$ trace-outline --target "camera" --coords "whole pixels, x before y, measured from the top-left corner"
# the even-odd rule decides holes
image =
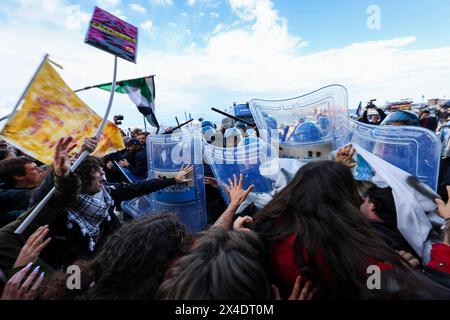
[[[116,125],[120,125],[123,123],[120,121],[124,119],[124,116],[122,115],[115,115],[113,118],[114,124]]]
[[[378,99],[371,99],[373,100],[369,100],[369,102],[368,102],[366,107],[367,109],[371,108],[375,108],[376,109],[377,107],[373,102],[377,100]]]

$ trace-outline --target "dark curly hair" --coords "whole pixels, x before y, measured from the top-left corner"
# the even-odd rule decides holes
[[[168,271],[157,293],[157,299],[194,300],[227,300],[231,299],[248,300],[259,299],[266,300],[271,298],[271,290],[263,266],[263,256],[264,244],[255,232],[242,230],[231,231],[218,227],[214,227],[205,232],[200,233],[187,254],[176,261]]]
[[[103,163],[101,159],[96,157],[90,156],[89,156],[85,158],[85,159],[79,166],[75,171],[75,172],[80,178],[82,183],[81,192],[82,193],[86,192],[86,188],[89,187],[90,183],[92,179],[92,173],[96,172],[101,170],[103,166]]]
[[[175,215],[167,213],[161,213],[134,220],[126,223],[108,238],[95,257],[87,263],[82,262],[80,266],[82,277],[82,290],[61,290],[67,276],[62,279],[55,274],[44,287],[41,299],[70,299],[107,300],[133,300],[154,299],[156,291],[163,279],[164,273],[173,260],[183,253],[189,242],[190,237],[184,225],[180,223]],[[76,297],[68,291],[78,291]]]

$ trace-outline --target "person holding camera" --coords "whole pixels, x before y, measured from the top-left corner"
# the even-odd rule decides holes
[[[382,109],[377,107],[373,102],[377,100],[375,99],[369,101],[364,112],[359,120],[357,121],[373,125],[380,125],[382,121],[386,118],[387,115],[385,113]]]

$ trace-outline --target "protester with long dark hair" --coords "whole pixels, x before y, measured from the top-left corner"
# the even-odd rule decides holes
[[[424,282],[419,281],[418,277],[399,255],[389,248],[377,234],[359,210],[360,200],[350,169],[341,163],[330,161],[319,161],[306,164],[297,173],[293,180],[265,207],[255,216],[254,229],[267,241],[268,255],[267,267],[272,281],[279,287],[282,294],[286,296],[299,274],[318,284],[320,288],[319,293],[320,298],[331,299],[359,299],[388,297],[394,292],[408,292],[408,298],[416,298],[425,296],[430,292]],[[367,284],[369,274],[367,269],[371,265],[386,271],[381,278],[382,285],[380,290],[371,290]]]
[[[128,222],[109,237],[102,248],[92,260],[83,260],[73,263],[79,266],[82,278],[80,290],[68,290],[65,286],[69,274],[64,273],[56,273],[44,286],[42,298],[47,299],[59,299],[120,300],[131,300],[154,299],[156,291],[160,284],[167,268],[173,260],[182,254],[189,243],[190,237],[184,225],[180,223],[175,215],[165,213],[161,213]]]
[[[243,299],[251,300],[256,299],[271,299],[271,289],[267,280],[262,263],[263,245],[257,234],[250,231],[230,231],[220,227],[214,227],[209,230],[200,234],[187,255],[179,259],[169,271],[158,292],[159,299],[192,300]]]

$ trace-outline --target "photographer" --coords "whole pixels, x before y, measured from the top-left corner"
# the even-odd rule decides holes
[[[369,101],[364,112],[359,120],[357,121],[373,125],[380,125],[383,120],[387,116],[382,109],[377,107],[373,102],[377,100],[375,99]],[[371,115],[373,116],[369,119],[368,115],[371,110],[375,111],[376,113]]]

